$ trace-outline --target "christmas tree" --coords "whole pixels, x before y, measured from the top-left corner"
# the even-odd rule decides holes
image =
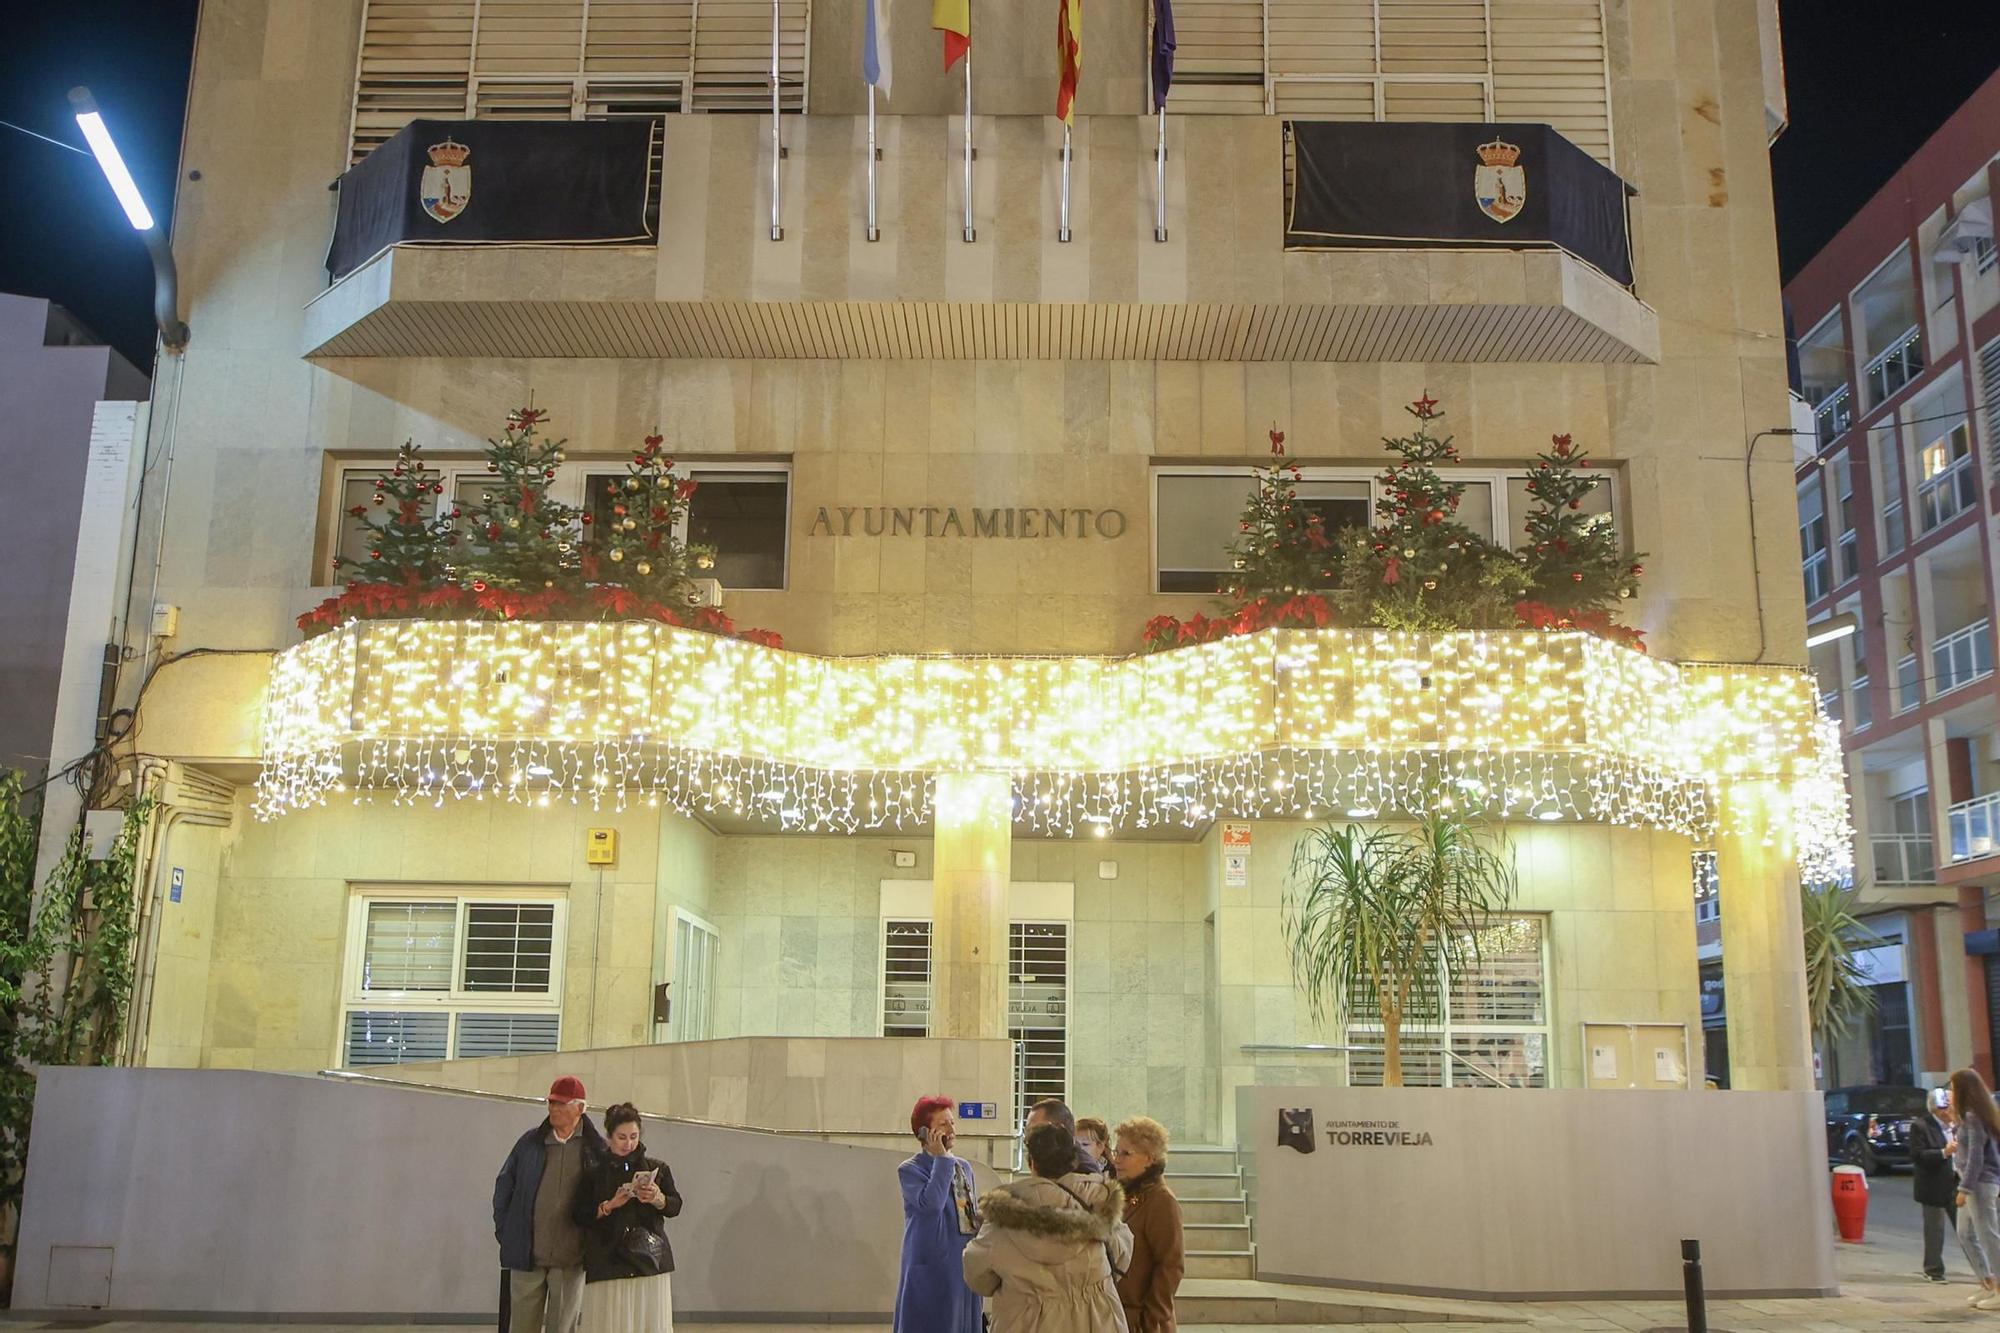
[[[364,560],[335,559],[335,566],[344,570],[347,584],[431,585],[444,578],[447,565],[446,547],[457,539],[451,535],[453,513],[439,514],[444,489],[440,475],[426,467],[419,447],[408,441],[401,447],[390,472],[376,479],[370,504],[354,506],[347,511],[367,538],[368,557]],[[380,510],[379,518],[369,517]]]
[[[673,460],[662,455],[662,436],[648,436],[627,465],[627,475],[610,492],[604,516],[584,514],[583,521],[590,531],[584,561],[585,577],[615,582],[652,601],[670,606],[688,604],[694,578],[714,564],[713,547],[685,545],[677,534],[698,483],[673,473]]]
[[[1413,434],[1383,440],[1401,459],[1380,475],[1382,497],[1377,503],[1378,526],[1350,536],[1343,554],[1338,602],[1341,623],[1407,630],[1442,630],[1507,627],[1515,623],[1514,605],[1526,584],[1516,557],[1460,523],[1456,515],[1466,484],[1444,480],[1436,466],[1460,461],[1451,436],[1433,436],[1431,425],[1443,416],[1428,394],[1405,408],[1418,422]]]
[[[1257,488],[1243,511],[1239,538],[1228,548],[1236,571],[1224,593],[1240,604],[1266,599],[1283,599],[1318,590],[1332,581],[1336,553],[1319,514],[1300,502],[1295,493],[1301,470],[1284,455],[1285,434],[1274,428],[1269,432],[1272,460],[1258,472]]]
[[[1525,523],[1529,544],[1524,556],[1530,584],[1527,598],[1564,618],[1606,610],[1616,601],[1632,597],[1644,568],[1623,553],[1615,527],[1607,515],[1581,512],[1582,502],[1603,480],[1585,473],[1590,464],[1584,451],[1574,446],[1570,434],[1552,436],[1552,445],[1529,474],[1526,489],[1536,502]]]
[[[531,595],[567,587],[577,581],[582,566],[576,509],[550,498],[549,489],[564,458],[564,441],[543,439],[536,430],[547,414],[539,409],[523,408],[510,413],[502,439],[488,441],[487,470],[495,475],[463,521],[469,549],[458,574],[459,582],[477,591],[508,589]]]

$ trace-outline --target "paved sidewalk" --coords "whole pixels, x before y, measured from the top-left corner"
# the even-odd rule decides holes
[[[1932,1333],[1940,1325],[1961,1325],[1970,1333],[2000,1333],[2000,1313],[1973,1312],[1963,1302],[1973,1289],[1955,1240],[1947,1245],[1948,1284],[1930,1284],[1920,1276],[1921,1223],[1904,1176],[1875,1181],[1867,1241],[1860,1245],[1837,1244],[1836,1263],[1843,1294],[1830,1299],[1710,1303],[1710,1333]],[[1506,1322],[1480,1325],[1478,1333],[1647,1333],[1684,1327],[1684,1310],[1679,1302],[1591,1302],[1483,1306]],[[93,1321],[81,1310],[75,1319],[53,1324],[22,1320],[17,1328],[90,1329],[96,1333],[355,1333],[360,1325],[173,1325]],[[1182,1325],[1182,1333],[1323,1333],[1328,1325]],[[813,1325],[682,1324],[677,1333],[802,1333]],[[1341,1333],[1441,1333],[1438,1323],[1340,1325]],[[378,1325],[365,1327],[365,1333],[439,1333],[442,1328],[477,1330],[476,1324],[412,1329]],[[889,1333],[888,1325],[817,1325],[831,1333]]]

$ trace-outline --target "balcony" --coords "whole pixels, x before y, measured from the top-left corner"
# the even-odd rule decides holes
[[[1977,481],[1970,452],[1954,458],[1941,470],[1920,483],[1918,491],[1918,505],[1924,532],[1930,532],[1977,503]]]
[[[1863,372],[1863,382],[1868,386],[1870,407],[1878,406],[1899,391],[1918,376],[1926,366],[1920,327],[1911,327],[1868,363]]]
[[[1814,423],[1819,449],[1824,451],[1851,426],[1853,418],[1852,396],[1849,387],[1843,383],[1814,409]]]
[[[1985,857],[2000,852],[2000,793],[1992,793],[1953,805],[1949,811],[1952,862],[1956,863]]]
[[[1875,884],[1887,886],[1922,885],[1935,883],[1936,871],[1933,839],[1927,834],[1878,834],[1870,837]]]
[[[1111,115],[1078,117],[1073,136],[1072,244],[1055,239],[1061,127],[1052,117],[974,117],[974,243],[958,239],[960,120],[934,116],[881,117],[880,241],[866,241],[865,118],[817,114],[784,119],[788,153],[780,164],[782,241],[772,242],[769,122],[746,116],[665,116],[658,246],[390,246],[325,291],[307,307],[301,353],[304,357],[512,357],[1217,360],[1316,362],[1657,362],[1661,341],[1656,313],[1595,268],[1557,249],[1284,250],[1283,122],[1275,117],[1168,116],[1167,242],[1153,241],[1155,120]]]
[[[1992,674],[1994,667],[1992,640],[1989,621],[1982,619],[1933,641],[1931,652],[1934,695],[1943,695]]]

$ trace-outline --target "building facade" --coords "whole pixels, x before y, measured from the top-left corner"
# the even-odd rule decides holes
[[[1391,770],[1453,778],[1506,818],[1522,891],[1412,1060],[1413,1080],[1569,1087],[1686,1081],[1701,1029],[1691,856],[1712,843],[1725,889],[1736,1085],[1810,1087],[1799,980],[1793,791],[1777,780],[1810,724],[1777,700],[1805,687],[1784,456],[1745,449],[1789,412],[1765,148],[1782,111],[1773,5],[1616,1],[1187,7],[1165,120],[1148,115],[1147,4],[1090,6],[1066,205],[1046,12],[976,4],[971,122],[929,30],[898,16],[869,237],[869,119],[853,6],[778,5],[782,156],[773,156],[770,4],[326,2],[211,0],[203,10],[174,239],[194,338],[178,376],[179,471],[149,502],[142,539],[165,533],[159,600],[179,609],[175,638],[134,645],[150,669],[135,740],[176,811],[154,848],[132,1058],[151,1064],[299,1069],[744,1036],[1014,1036],[1017,1098],[1056,1093],[1094,1112],[1155,1114],[1187,1142],[1229,1141],[1238,1086],[1379,1080],[1381,1035],[1364,1022],[1317,1024],[1291,977],[1283,921],[1292,850],[1315,819],[1395,816]],[[1561,432],[1590,447],[1607,481],[1592,498],[1648,571],[1631,611],[1650,658],[1575,634],[1417,638],[1302,632],[1136,658],[1149,617],[1212,610],[1238,515],[1274,426],[1331,522],[1363,517],[1409,401],[1438,399],[1462,451],[1468,523],[1517,543],[1527,466]],[[727,614],[784,635],[783,654],[658,628],[468,629],[343,627],[301,648],[295,619],[331,593],[346,520],[406,438],[424,446],[456,502],[483,485],[482,442],[530,400],[569,443],[555,486],[587,509],[649,434],[701,482],[689,526],[715,545]],[[1291,119],[1549,124],[1631,185],[1632,290],[1559,248],[1285,248]],[[582,119],[658,115],[657,245],[393,246],[329,285],[330,181],[413,117]],[[583,749],[523,713],[493,786],[425,786],[488,753],[460,739],[467,704],[590,676],[582,718],[606,707],[610,658],[644,660],[647,726]],[[1620,1066],[1605,1031],[1658,1038]],[[665,778],[608,777],[613,749]]]
[[[1984,85],[1785,288],[1796,327],[1800,389],[1814,420],[1798,454],[1799,526],[1810,620],[1853,614],[1859,632],[1815,646],[1812,663],[1845,735],[1870,940],[1864,958],[1877,980],[1875,1014],[1830,1054],[1829,1083],[1935,1083],[1967,1062],[1992,1075],[1996,969],[1987,905],[1998,861],[1995,737],[1993,489],[2000,381],[2000,267],[1996,267],[1992,202],[2000,145],[2000,76]]]
[[[8,481],[0,500],[0,551],[15,574],[0,591],[0,768],[15,768],[37,781],[50,764],[75,555],[93,440],[94,409],[99,402],[144,402],[148,393],[147,377],[60,307],[44,299],[0,293],[0,452],[7,459]],[[95,627],[98,639],[111,638],[111,626]]]

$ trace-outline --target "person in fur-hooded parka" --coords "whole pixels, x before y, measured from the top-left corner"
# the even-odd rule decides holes
[[[1122,1219],[1123,1191],[1113,1179],[1074,1172],[1076,1153],[1073,1136],[1061,1125],[1048,1124],[1030,1131],[1026,1147],[1033,1175],[988,1193],[982,1200],[984,1221],[962,1256],[967,1286],[991,1299],[992,1333],[1128,1333],[1124,1313],[1114,1283],[1130,1260],[1133,1237]]]

